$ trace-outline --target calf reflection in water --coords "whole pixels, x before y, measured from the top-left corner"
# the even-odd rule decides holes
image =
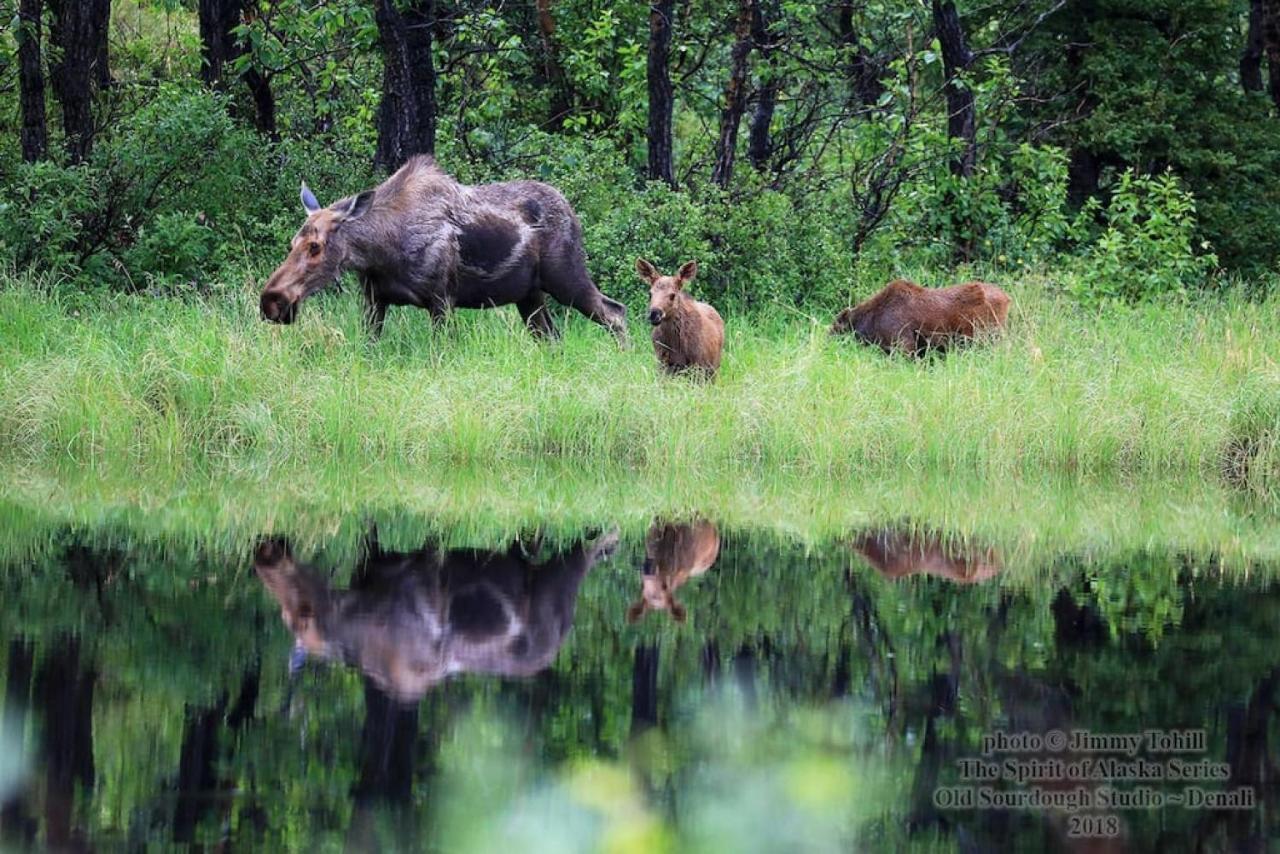
[[[715,562],[719,553],[720,541],[717,529],[712,523],[700,519],[687,523],[676,523],[655,519],[646,537],[641,594],[640,598],[627,609],[628,622],[635,622],[648,610],[668,611],[677,622],[684,622],[687,615],[686,608],[675,598],[675,592],[689,580],[707,571]]]
[[[864,531],[853,541],[853,547],[881,574],[893,580],[916,574],[927,574],[962,584],[980,583],[997,575],[1004,567],[995,549],[968,542],[945,538],[940,533],[906,527],[886,528]]]
[[[372,537],[349,590],[334,590],[315,571],[295,560],[285,542],[271,539],[258,548],[254,568],[281,608],[282,618],[296,639],[295,657],[343,661],[360,668],[376,685],[400,702],[414,702],[452,673],[473,672],[509,676],[531,676],[552,664],[571,626],[580,583],[594,564],[611,554],[619,540],[614,530],[540,562],[533,559],[518,543],[505,552],[427,548],[412,552],[383,551]]]

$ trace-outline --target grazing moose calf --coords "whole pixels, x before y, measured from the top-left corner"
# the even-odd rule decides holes
[[[684,622],[687,616],[685,607],[675,599],[675,591],[691,579],[706,572],[716,562],[720,545],[719,533],[713,524],[705,520],[698,520],[691,523],[670,523],[654,520],[646,538],[646,555],[643,570],[641,598],[627,609],[628,622],[634,622],[648,610],[667,610],[677,622]]]
[[[292,323],[302,300],[334,283],[345,270],[356,271],[364,291],[367,315],[374,337],[380,333],[388,305],[415,305],[438,317],[451,308],[485,308],[515,303],[529,331],[542,338],[558,335],[544,301],[547,294],[611,330],[621,344],[626,340],[625,307],[602,294],[587,273],[580,223],[566,199],[555,188],[539,182],[519,181],[473,186],[462,185],[436,167],[428,156],[416,156],[379,186],[322,208],[304,183],[300,196],[308,217],[292,241],[290,254],[268,280],[260,299],[262,317],[276,323]]]
[[[697,266],[695,260],[684,264],[675,276],[664,276],[649,262],[642,258],[636,260],[636,269],[641,278],[649,284],[651,295],[648,318],[654,327],[652,338],[658,361],[668,373],[675,374],[691,371],[701,374],[708,379],[714,378],[720,365],[724,334],[724,324],[718,312],[708,304],[694,300],[682,289],[696,276]]]
[[[924,288],[910,281],[899,279],[890,283],[878,293],[854,307],[844,309],[837,316],[831,329],[832,334],[852,333],[859,341],[880,346],[886,353],[898,350],[918,356],[929,350],[944,350],[955,343],[974,338],[984,332],[997,332],[1005,325],[1010,299],[1004,291],[990,283],[974,282],[937,289]]]
[[[853,546],[874,568],[887,578],[895,580],[917,574],[924,574],[946,579],[959,584],[972,584],[987,580],[997,575],[1002,569],[1002,563],[998,554],[993,548],[947,540],[940,533],[910,528],[887,527],[863,532],[855,539]]]

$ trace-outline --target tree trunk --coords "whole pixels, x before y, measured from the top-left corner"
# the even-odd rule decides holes
[[[218,736],[224,722],[226,699],[224,694],[214,706],[197,708],[187,707],[179,756],[179,765],[173,821],[173,842],[181,844],[189,844],[195,841],[197,828],[214,803],[217,784],[215,769],[219,751]]]
[[[945,90],[948,112],[948,138],[961,141],[961,151],[952,159],[951,170],[954,175],[967,178],[972,175],[976,164],[976,112],[974,95],[967,82],[959,78],[971,67],[974,56],[968,45],[955,4],[950,0],[932,0],[932,10],[935,27],[942,51],[944,72],[946,79]]]
[[[673,89],[670,77],[669,63],[675,0],[656,0],[650,7],[650,33],[647,56],[648,106],[648,179],[661,180],[674,188],[673,121]]]
[[[31,697],[32,677],[34,670],[34,648],[32,642],[22,637],[10,639],[5,681],[4,706],[13,732],[20,734],[25,733],[27,713]],[[0,803],[0,846],[11,846],[16,850],[34,850],[38,823],[28,814],[26,802],[31,798],[16,794],[8,802]]]
[[[72,162],[80,162],[88,157],[92,149],[94,130],[92,99],[94,81],[102,77],[98,67],[101,62],[103,33],[109,21],[109,0],[48,0],[53,15],[50,35],[51,41],[61,49],[57,60],[50,68],[50,80],[54,94],[61,106],[67,151]]]
[[[87,3],[94,7],[93,12],[95,19],[102,22],[95,32],[95,58],[94,63],[95,81],[100,90],[110,89],[114,82],[110,74],[109,53],[110,18],[110,0],[86,0]]]
[[[1269,81],[1269,93],[1276,108],[1280,111],[1280,0],[1259,0],[1262,38],[1268,65]]]
[[[274,141],[280,140],[276,120],[276,104],[269,77],[250,67],[244,72],[243,77],[248,87],[255,106],[255,129]]]
[[[36,705],[43,711],[42,752],[45,769],[44,811],[46,845],[53,850],[81,849],[85,847],[84,833],[73,822],[78,786],[92,789],[95,779],[92,725],[96,671],[82,668],[80,657],[80,641],[76,638],[60,637],[52,646],[36,677],[35,691]]]
[[[434,153],[436,121],[435,76],[431,53],[435,13],[433,0],[416,0],[400,10],[394,0],[376,0],[375,15],[384,61],[384,75],[378,121],[378,142],[374,163],[376,167],[390,171],[398,168],[413,155]]]
[[[1098,193],[1101,173],[1101,164],[1098,157],[1093,152],[1083,148],[1076,148],[1071,151],[1068,166],[1068,200],[1071,207],[1078,208]]]
[[[229,66],[245,52],[233,31],[240,23],[245,12],[246,0],[199,0],[198,9],[200,34],[202,45],[202,61],[201,77],[207,85],[225,91],[229,82]],[[257,69],[250,68],[241,75],[249,90],[254,103],[254,123],[256,130],[274,140],[278,140],[275,100],[269,77]]]
[[[551,90],[550,112],[548,126],[554,130],[559,130],[571,111],[571,100],[566,78],[561,65],[555,40],[555,21],[552,12],[552,0],[535,0],[538,30],[543,52],[543,68],[546,80]]]
[[[44,82],[41,56],[43,0],[20,0],[18,12],[20,27],[17,34],[19,91],[21,119],[20,137],[23,157],[26,162],[34,162],[47,157],[47,139]]]
[[[660,656],[658,643],[652,644],[641,644],[636,647],[633,662],[633,684],[631,734],[634,736],[658,724],[658,677]]]
[[[1263,92],[1261,68],[1264,47],[1262,25],[1262,5],[1265,0],[1250,0],[1250,12],[1248,22],[1245,47],[1239,66],[1241,84],[1245,92]]]
[[[780,86],[775,55],[777,34],[771,29],[776,20],[776,10],[771,9],[767,12],[762,8],[765,0],[757,0],[753,4],[752,38],[756,49],[764,63],[767,76],[757,94],[755,107],[750,121],[748,141],[748,158],[758,172],[767,168],[772,152],[770,128],[775,110]]]
[[[739,9],[734,29],[735,42],[731,52],[730,74],[725,89],[715,161],[711,177],[713,182],[723,188],[728,186],[731,181],[736,153],[737,135],[746,104],[746,84],[748,60],[752,45],[751,32],[756,0],[739,0]]]
[[[876,62],[869,56],[859,40],[853,21],[854,2],[846,0],[838,6],[837,31],[839,35],[838,42],[846,52],[847,72],[853,97],[864,106],[872,106],[877,104],[884,88],[879,81],[879,68]]]
[[[241,53],[233,31],[240,22],[243,9],[243,0],[198,0],[198,15],[202,57],[201,78],[210,87],[224,88],[225,81],[225,66],[234,61]]]

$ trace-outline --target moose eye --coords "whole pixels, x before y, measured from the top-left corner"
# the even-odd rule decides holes
[[[321,251],[321,247],[319,243],[313,241],[308,244],[307,250],[309,255],[313,257],[319,255]]]

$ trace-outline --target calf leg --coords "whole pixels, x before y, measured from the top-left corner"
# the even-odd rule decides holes
[[[559,337],[559,332],[552,319],[546,303],[544,291],[534,290],[527,297],[516,304],[522,318],[530,332],[537,338],[550,339],[555,339]]]
[[[585,266],[585,259],[581,252],[565,251],[559,257],[543,259],[540,280],[544,291],[566,306],[577,310],[595,322],[610,330],[621,346],[627,346],[626,307],[604,295],[593,282]]]

